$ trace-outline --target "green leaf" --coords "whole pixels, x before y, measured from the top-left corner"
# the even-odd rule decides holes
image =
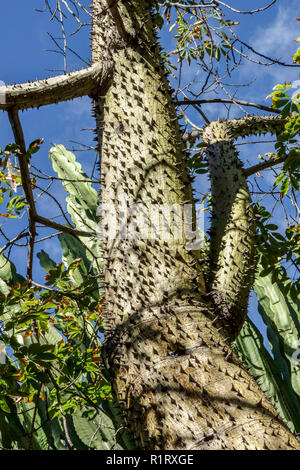
[[[289,183],[290,185],[289,178],[286,178],[283,182],[281,187],[280,190],[281,195],[284,196],[286,195],[289,189]]]
[[[286,175],[283,171],[277,178],[274,183],[274,187],[276,187],[283,181],[286,176]]]
[[[44,272],[49,273],[50,271],[51,270],[56,268],[56,264],[43,249],[37,254],[41,267],[46,271]]]

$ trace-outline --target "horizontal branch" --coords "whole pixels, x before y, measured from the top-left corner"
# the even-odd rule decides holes
[[[260,171],[267,169],[284,162],[288,157],[288,154],[284,156],[279,158],[275,160],[271,160],[263,162],[245,169],[244,170],[243,172],[246,178]]]
[[[88,232],[79,230],[75,228],[66,226],[55,222],[51,220],[37,214],[35,216],[35,221],[50,228],[52,228],[56,230],[76,236],[85,237],[92,237],[96,236],[96,233],[92,232]]]
[[[196,105],[207,104],[216,103],[235,104],[239,104],[244,106],[253,107],[262,110],[274,113],[280,113],[280,111],[267,106],[262,105],[255,103],[242,100],[234,99],[230,99],[214,98],[212,99],[190,100],[186,99],[177,101],[176,104],[179,105]]]
[[[230,5],[219,0],[215,0],[215,2],[213,2],[223,6],[236,13],[241,14],[249,14],[251,15],[260,12],[262,12],[268,9],[273,5],[275,4],[277,0],[273,0],[267,5],[263,7],[251,10],[244,11],[238,10],[234,8]]]
[[[270,133],[276,135],[282,133],[287,120],[275,115],[271,116],[253,115],[254,116],[249,116],[239,119],[234,119],[226,121],[224,123],[230,133],[232,138],[235,139],[252,135],[264,135]]]
[[[229,120],[225,119],[219,121],[226,130],[227,128],[228,136],[232,140],[238,139],[240,137],[245,137],[253,135],[258,135],[270,133],[273,134],[280,134],[284,129],[287,120],[275,115],[271,116],[253,115],[254,116],[249,116],[239,119],[235,119]],[[196,130],[189,133],[185,133],[183,136],[183,140],[202,138],[206,127],[204,125],[203,129]]]
[[[101,64],[97,63],[90,67],[65,75],[61,75],[38,81],[0,87],[0,109],[7,111],[12,108],[23,110],[25,109],[43,106],[69,100],[87,95],[93,96],[99,88],[106,87],[112,75],[112,68],[107,64]]]

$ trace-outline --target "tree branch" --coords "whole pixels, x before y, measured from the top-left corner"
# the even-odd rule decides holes
[[[15,143],[19,146],[20,152],[18,155],[19,166],[23,191],[28,206],[29,228],[29,242],[27,258],[27,280],[30,286],[32,282],[34,248],[36,235],[36,228],[35,221],[36,211],[28,165],[28,156],[26,151],[26,147],[24,135],[17,108],[14,107],[8,111],[9,118],[15,139]],[[32,325],[35,341],[39,344],[39,333],[36,320],[32,320]]]
[[[284,156],[279,158],[275,160],[274,159],[272,160],[266,161],[250,167],[243,170],[245,177],[248,177],[258,172],[272,167],[276,165],[284,162],[288,157],[288,154]]]
[[[258,135],[270,133],[273,134],[280,134],[283,130],[287,120],[275,115],[271,116],[254,115],[253,116],[249,116],[239,119],[226,120],[226,125],[228,134],[232,140],[238,139],[240,137],[246,137],[252,135]],[[203,133],[207,127],[206,125],[203,129],[195,130],[190,133],[183,134],[183,140],[187,141],[191,138],[195,139],[203,137]]]
[[[112,75],[112,67],[108,64],[101,64],[97,63],[92,66],[85,69],[67,74],[54,77],[39,81],[0,87],[0,109],[7,111],[13,107],[20,110],[48,105],[68,100],[87,95],[94,96],[99,88],[105,88],[109,82]]]
[[[280,134],[283,130],[287,120],[282,118],[281,116],[270,116],[252,115],[254,116],[249,116],[239,119],[235,119],[227,121],[228,132],[230,132],[232,138],[235,139],[252,135],[258,135],[270,133],[273,134]]]
[[[275,4],[277,0],[273,0],[267,5],[263,7],[252,10],[243,11],[239,10],[236,9],[226,3],[223,2],[219,0],[216,0],[213,2],[223,6],[232,11],[239,14],[250,14],[250,15],[267,10],[268,9],[273,5]]]
[[[55,222],[49,219],[44,217],[37,214],[35,216],[35,221],[50,228],[52,228],[56,230],[76,236],[85,237],[90,237],[95,236],[97,235],[93,232],[87,232],[79,230],[75,228],[66,226]]]
[[[242,106],[254,107],[258,109],[274,113],[280,113],[280,111],[266,106],[255,103],[249,102],[243,100],[233,99],[226,99],[217,98],[213,99],[191,100],[186,99],[177,101],[175,105],[197,105],[213,103],[218,103],[237,104],[244,105]]]
[[[28,164],[28,158],[26,152],[26,146],[24,136],[17,109],[13,107],[8,113],[16,144],[20,147],[20,154],[18,157],[20,171],[23,191],[28,205],[29,223],[29,235],[30,237],[28,253],[27,274],[27,280],[31,281],[32,277],[33,255],[35,235],[36,235],[35,219],[36,211],[30,178]]]
[[[22,238],[29,236],[29,232],[21,232],[21,233],[17,235],[17,236],[10,240],[2,247],[0,251],[0,255],[5,252],[5,250],[15,243],[16,242]]]
[[[216,121],[205,127],[203,134],[203,141],[206,145],[206,154],[210,174],[212,198],[212,221],[210,231],[210,277],[208,287],[210,295],[218,317],[231,326],[231,339],[235,338],[239,332],[247,315],[248,298],[253,281],[256,264],[256,223],[252,209],[252,203],[242,166],[235,148],[232,136],[231,121]]]

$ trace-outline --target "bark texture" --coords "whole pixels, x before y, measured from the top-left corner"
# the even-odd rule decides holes
[[[230,319],[216,314],[206,295],[204,278],[200,268],[199,253],[186,250],[186,238],[183,232],[179,238],[173,222],[169,239],[145,239],[142,234],[135,238],[117,236],[113,239],[103,239],[106,307],[105,318],[107,327],[104,356],[112,378],[115,395],[139,449],[298,449],[300,444],[279,420],[276,412],[268,402],[256,383],[241,366],[232,353],[224,338],[230,335]],[[119,1],[93,0],[94,19],[92,37],[93,62],[106,61],[114,65],[114,74],[106,96],[99,96],[95,103],[98,139],[101,153],[101,203],[113,206],[118,214],[127,208],[121,206],[126,198],[128,205],[143,203],[142,212],[147,212],[150,219],[155,218],[155,206],[177,204],[181,206],[193,200],[189,176],[185,168],[186,156],[177,118],[153,29],[150,13],[151,2],[144,0]],[[129,215],[126,225],[137,231],[139,215],[135,212]]]
[[[95,95],[99,89],[105,89],[111,77],[111,70],[109,61],[104,63],[95,63],[92,67],[67,74],[27,83],[5,86],[0,87],[0,109],[8,111],[13,108],[21,110],[48,105],[76,98],[87,95]]]
[[[210,235],[210,278],[208,284],[208,289],[213,302],[219,315],[229,319],[231,326],[231,341],[236,338],[246,318],[250,291],[253,283],[256,266],[256,245],[257,239],[255,217],[253,213],[251,199],[241,162],[235,149],[231,121],[219,121],[212,123],[204,129],[203,140],[207,146],[206,153],[209,165],[213,208]]]

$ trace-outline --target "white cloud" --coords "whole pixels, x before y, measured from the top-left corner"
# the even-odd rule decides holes
[[[88,97],[83,97],[66,103],[66,112],[65,110],[66,119],[70,119],[68,118],[74,119],[74,117],[79,118],[87,117],[86,116],[86,115],[90,116],[91,114],[92,108],[91,99]]]
[[[49,239],[44,243],[43,248],[49,255],[51,257],[55,259],[61,260],[62,254],[62,249],[58,240],[56,239]]]
[[[281,57],[286,60],[290,60],[290,56],[294,52],[295,46],[294,40],[299,36],[299,25],[296,20],[296,17],[299,13],[299,6],[298,1],[292,1],[288,3],[284,2],[286,6],[280,5],[275,19],[269,24],[257,28],[253,35],[254,39],[251,43],[255,50],[257,50],[263,54],[271,56]]]
[[[286,63],[292,63],[292,55],[297,51],[297,45],[295,40],[299,35],[299,24],[295,18],[300,15],[299,1],[294,0],[280,4],[276,14],[269,22],[259,26],[251,32],[251,36],[248,40],[249,45],[262,54]],[[298,69],[291,67],[285,67],[278,65],[265,66],[246,61],[239,70],[239,74],[240,80],[256,78],[256,80],[247,93],[247,99],[254,101],[264,100],[271,91],[274,85],[285,82],[292,82],[298,78]],[[251,57],[262,62],[269,62],[252,54]]]

